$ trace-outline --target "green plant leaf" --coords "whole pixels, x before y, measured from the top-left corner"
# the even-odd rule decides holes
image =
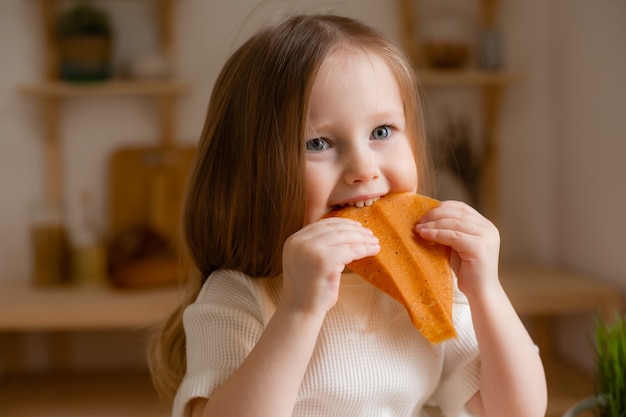
[[[603,397],[604,401],[597,411],[599,417],[626,417],[626,317],[622,317],[616,314],[614,322],[610,324],[604,323],[596,318],[595,330],[596,348],[596,368],[595,372],[596,386],[596,394]]]

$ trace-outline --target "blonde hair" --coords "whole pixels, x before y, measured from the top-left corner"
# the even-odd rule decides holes
[[[198,271],[190,280],[187,297],[159,331],[151,344],[149,359],[154,382],[163,397],[172,398],[186,372],[185,339],[182,318],[184,310],[194,300],[207,277],[217,269],[235,269],[254,277],[278,277],[282,267],[282,248],[286,239],[303,226],[305,207],[305,157],[304,140],[308,103],[313,82],[322,62],[339,47],[353,47],[381,56],[394,72],[403,94],[408,134],[412,137],[420,187],[428,183],[428,161],[417,82],[409,59],[380,32],[353,19],[329,15],[297,15],[255,34],[231,56],[220,73],[213,90],[187,193],[183,217],[183,234],[188,252]]]

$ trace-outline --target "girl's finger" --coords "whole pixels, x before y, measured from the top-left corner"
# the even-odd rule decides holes
[[[444,219],[434,220],[424,223],[420,223],[416,225],[416,231],[420,232],[423,230],[448,230],[471,235],[479,235],[484,233],[485,228],[483,224],[475,221],[473,219],[461,218],[442,218]]]
[[[361,226],[358,222],[350,221],[342,221],[346,219],[336,219],[331,221],[319,221],[308,225],[290,237],[291,240],[298,241],[323,240],[325,244],[332,244],[328,241],[333,241],[340,242],[356,238],[360,239],[364,237],[373,236],[372,230]]]
[[[464,252],[469,251],[476,247],[481,241],[481,235],[477,234],[470,234],[462,232],[458,230],[431,228],[420,228],[418,230],[419,236],[426,240],[436,242],[444,245],[449,246],[458,252]]]
[[[424,214],[420,219],[420,223],[424,223],[443,218],[482,218],[482,215],[473,208],[465,203],[457,201],[443,201],[436,207]]]

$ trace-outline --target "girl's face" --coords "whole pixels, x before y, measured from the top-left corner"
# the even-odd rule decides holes
[[[411,144],[407,135],[403,102],[399,86],[394,75],[386,63],[378,55],[350,50],[344,50],[333,54],[322,65],[312,88],[306,133],[306,188],[307,197],[305,217],[306,224],[316,221],[332,209],[346,204],[369,205],[381,196],[391,192],[416,192],[418,182],[416,166]]]

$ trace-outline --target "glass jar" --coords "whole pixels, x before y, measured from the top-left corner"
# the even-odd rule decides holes
[[[30,232],[33,255],[33,278],[34,284],[43,286],[63,284],[69,282],[71,278],[70,271],[70,245],[64,222],[63,210],[59,207],[45,203],[40,203],[33,206]]]

